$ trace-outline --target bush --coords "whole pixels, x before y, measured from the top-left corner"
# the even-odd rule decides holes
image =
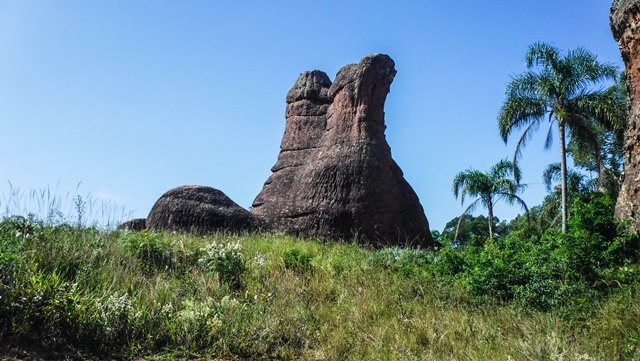
[[[0,239],[6,240],[11,239],[29,240],[37,238],[42,234],[43,228],[42,222],[37,221],[31,217],[13,216],[0,221]]]
[[[512,301],[526,307],[543,310],[570,305],[580,297],[595,298],[598,294],[604,295],[608,289],[640,278],[634,267],[629,267],[628,263],[637,261],[640,242],[638,237],[622,232],[613,215],[614,202],[605,195],[594,193],[577,199],[572,206],[569,232],[563,233],[554,228],[547,229],[541,236],[531,232],[528,227],[513,230],[506,236],[487,241],[484,245],[475,246],[471,245],[454,248],[450,246],[442,247],[434,269],[447,276],[460,274],[469,293],[477,299],[495,299],[504,302]]]
[[[144,262],[148,270],[156,269],[181,271],[185,270],[194,265],[200,256],[201,250],[186,248],[184,244],[180,241],[170,240],[161,234],[147,232],[146,230],[139,232],[127,232],[121,238],[120,243],[125,252],[134,257]]]
[[[306,251],[301,250],[298,248],[291,248],[284,251],[283,257],[285,268],[298,272],[303,273],[311,271],[312,267],[311,262],[313,258],[312,254]]]
[[[247,268],[245,262],[244,258],[241,252],[241,246],[239,241],[232,243],[219,243],[215,241],[208,245],[202,250],[203,254],[198,260],[198,264],[206,270],[217,273],[221,282],[228,285],[233,289],[238,289],[242,287],[242,277]]]
[[[434,261],[434,269],[436,273],[449,277],[458,275],[462,273],[466,266],[466,261],[465,256],[468,254],[472,254],[475,247],[471,246],[454,247],[451,243],[448,242],[440,249]]]
[[[189,299],[182,301],[182,309],[175,313],[175,317],[172,321],[177,325],[173,335],[175,343],[184,345],[188,350],[197,351],[211,346],[220,341],[225,326],[224,322],[230,320],[235,313],[240,311],[245,305],[234,298],[227,295],[223,297],[218,301],[208,298],[203,301]]]
[[[172,267],[174,255],[170,243],[165,240],[161,234],[153,233],[144,230],[139,232],[127,232],[123,234],[120,243],[122,247],[126,252],[143,261],[148,266],[152,266],[156,268],[163,268],[167,269]]]
[[[60,343],[72,333],[76,315],[76,303],[77,297],[74,285],[64,281],[55,273],[32,272],[28,272],[17,278],[13,284],[3,285],[2,317],[7,323],[3,332],[16,337],[23,337],[39,341],[45,345]]]
[[[615,201],[606,195],[601,193],[591,193],[575,200],[571,208],[571,216],[569,220],[569,224],[571,231],[583,231],[595,235],[599,235],[606,240],[610,241],[618,236],[618,232],[616,220],[614,216]]]

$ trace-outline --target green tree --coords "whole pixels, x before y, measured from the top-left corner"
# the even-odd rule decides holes
[[[594,182],[587,179],[584,174],[582,174],[573,170],[567,170],[567,193],[570,195],[578,195],[590,193],[595,190],[595,186]],[[543,173],[543,182],[547,191],[551,194],[557,193],[554,184],[561,180],[561,165],[558,163],[552,163],[547,166]]]
[[[457,240],[457,236],[460,225],[464,215],[473,211],[479,204],[488,210],[487,224],[488,223],[489,238],[493,238],[494,228],[494,216],[493,209],[496,202],[504,200],[509,204],[518,204],[528,212],[526,204],[517,194],[524,189],[524,185],[520,184],[518,178],[520,173],[516,165],[506,160],[502,160],[493,166],[487,174],[483,172],[471,169],[458,173],[454,178],[453,185],[453,191],[456,199],[460,196],[462,205],[467,195],[478,198],[469,204],[460,217],[456,232],[455,240]],[[514,179],[509,178],[510,174],[512,170],[518,170],[514,172]]]
[[[619,109],[617,113],[619,117],[611,122],[594,119],[594,129],[597,136],[595,143],[585,142],[581,139],[571,138],[567,146],[567,151],[571,154],[575,166],[597,174],[597,180],[596,189],[608,195],[613,199],[617,198],[621,183],[624,157],[623,145],[624,141],[624,132],[627,121],[627,99],[626,74],[622,71],[616,83],[607,89],[611,99]]]
[[[467,214],[455,217],[446,224],[442,232],[438,234],[442,242],[449,241],[457,246],[469,244],[473,244],[476,241],[482,242],[489,238],[488,227],[488,218],[483,215],[475,216]],[[506,222],[501,222],[499,218],[494,215],[492,224],[494,237],[508,234],[508,227]]]
[[[561,167],[560,163],[552,163],[547,166],[543,173],[543,182],[548,193],[543,202],[540,209],[539,215],[549,219],[548,227],[557,226],[557,219],[561,216],[560,212],[562,199],[561,187],[558,183],[561,179]],[[574,200],[580,196],[592,193],[596,189],[597,180],[589,180],[585,175],[570,169],[567,172],[567,200],[569,205],[573,204]]]
[[[507,87],[506,98],[498,117],[498,122],[500,133],[505,144],[512,133],[523,130],[517,143],[514,158],[515,165],[526,142],[546,119],[550,124],[544,148],[549,149],[553,139],[553,121],[557,124],[560,146],[562,231],[566,233],[567,221],[567,206],[566,133],[584,143],[597,144],[597,135],[593,127],[594,121],[613,124],[620,118],[620,110],[615,93],[604,90],[594,90],[594,86],[607,79],[616,79],[616,66],[598,62],[596,56],[582,48],[570,51],[563,57],[558,49],[548,44],[540,42],[530,46],[526,56],[526,65],[530,70],[514,77]]]

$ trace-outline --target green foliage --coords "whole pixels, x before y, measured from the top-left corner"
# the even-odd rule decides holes
[[[32,218],[27,218],[20,216],[15,216],[4,219],[0,223],[0,239],[5,241],[11,240],[15,241],[20,240],[32,240],[40,237],[44,227],[42,223]]]
[[[460,217],[456,217],[450,220],[445,226],[440,237],[444,241],[452,242],[458,245],[474,244],[479,245],[489,238],[488,227],[488,219],[483,215],[474,216],[472,215],[464,215],[463,220],[459,223]],[[500,222],[499,217],[493,217],[493,223],[494,235],[498,237],[508,234],[508,225],[504,222]],[[454,242],[456,232],[456,228],[458,232],[457,240]]]
[[[613,215],[615,202],[602,193],[591,193],[576,199],[571,209],[570,231],[564,234],[551,227],[540,235],[525,223],[517,222],[511,225],[512,231],[506,236],[490,240],[483,244],[472,244],[461,247],[446,247],[442,249],[436,266],[444,275],[458,275],[471,295],[478,300],[495,300],[503,302],[513,302],[524,307],[545,310],[574,306],[583,302],[590,302],[604,296],[617,287],[632,284],[637,280],[637,269],[634,265],[638,258],[639,238],[635,235],[622,232]]]
[[[91,315],[91,317],[81,320],[81,324],[83,328],[84,338],[91,341],[98,346],[101,351],[110,351],[117,348],[116,345],[130,342],[134,337],[134,320],[136,316],[133,301],[130,295],[116,291],[116,292],[108,294],[88,300],[84,300],[85,303],[83,311],[83,315]]]
[[[213,241],[203,249],[203,254],[198,260],[198,264],[206,270],[211,272],[215,272],[218,274],[220,281],[228,285],[234,289],[239,289],[242,285],[242,276],[246,269],[245,261],[241,251],[242,248],[240,242],[230,243],[224,243]]]
[[[312,270],[312,265],[313,255],[309,252],[302,250],[298,248],[292,248],[285,251],[283,257],[284,263],[286,268],[294,271],[303,273],[308,272]]]
[[[615,199],[618,194],[621,185],[624,159],[624,132],[628,118],[627,109],[627,94],[626,75],[623,71],[617,79],[616,83],[606,90],[609,99],[619,107],[617,116],[609,120],[604,119],[594,122],[593,128],[595,133],[594,142],[587,142],[578,137],[572,138],[567,146],[567,151],[572,155],[574,166],[597,174],[597,178],[594,182],[597,189]]]
[[[448,277],[456,276],[464,272],[467,263],[466,256],[474,252],[469,251],[475,246],[469,245],[462,247],[455,246],[450,243],[446,243],[442,248],[440,248],[434,260],[434,269],[436,273]]]
[[[523,148],[543,122],[549,122],[545,145],[546,150],[551,147],[553,136],[552,122],[556,123],[560,140],[561,160],[560,174],[567,175],[565,133],[569,134],[571,143],[590,154],[597,154],[596,159],[602,160],[599,151],[601,144],[597,130],[598,126],[606,128],[616,127],[620,128],[626,117],[626,102],[620,91],[612,90],[597,90],[592,87],[606,80],[617,80],[616,66],[598,62],[596,56],[582,48],[574,49],[563,56],[558,49],[546,43],[539,42],[531,45],[525,57],[528,71],[513,77],[506,90],[506,98],[498,117],[498,128],[505,144],[511,134],[521,132],[514,154],[514,163],[517,163]],[[561,197],[562,230],[566,232],[569,202],[566,197],[568,185],[564,180],[560,187],[565,191]]]
[[[3,280],[0,304],[0,312],[3,323],[0,336],[12,336],[20,338],[43,340],[47,345],[63,342],[70,337],[75,316],[75,306],[77,299],[75,285],[66,282],[56,273],[46,273],[32,269],[13,270],[13,280],[8,281]]]
[[[594,195],[574,204],[571,233],[564,235],[552,228],[540,236],[521,224],[510,224],[512,231],[486,242],[470,242],[463,246],[446,243],[437,251],[394,248],[373,250],[350,244],[330,244],[276,235],[246,235],[230,243],[227,234],[202,237],[165,234],[106,232],[72,226],[36,226],[35,238],[4,225],[0,248],[6,272],[0,273],[0,340],[14,348],[39,347],[73,350],[72,357],[102,359],[316,359],[465,359],[547,358],[551,355],[585,355],[597,359],[613,359],[620,353],[629,358],[637,357],[640,346],[632,329],[640,320],[638,242],[634,236],[617,232],[612,240],[604,238],[611,231],[610,200]]]
[[[138,232],[126,232],[122,234],[119,242],[124,253],[140,261],[140,265],[146,272],[167,271],[183,272],[191,266],[195,264],[203,252],[201,249],[187,246],[184,243],[179,237],[171,237],[158,233],[154,233],[145,230]]]
[[[583,230],[600,236],[607,240],[613,240],[618,234],[616,219],[614,218],[615,200],[601,193],[591,193],[579,198],[574,202],[571,210],[572,218],[569,223],[572,229],[577,230]]]
[[[488,217],[487,225],[489,238],[493,238],[494,228],[494,218],[493,209],[495,204],[499,201],[504,201],[511,205],[516,204],[528,212],[528,209],[525,203],[517,194],[524,190],[525,186],[519,183],[520,172],[516,164],[506,160],[502,160],[496,164],[486,173],[471,169],[459,173],[454,177],[453,186],[453,191],[456,198],[460,195],[461,201],[463,204],[467,194],[478,198],[470,203],[458,220],[463,220],[464,215],[472,212],[480,203],[488,212]],[[456,227],[456,232],[453,240],[457,242],[457,236],[461,222],[459,221]],[[513,174],[513,180],[508,176]]]
[[[165,268],[170,267],[173,259],[172,249],[170,243],[166,241],[162,235],[157,233],[152,233],[145,230],[138,232],[128,232],[124,233],[121,239],[121,247],[128,253],[148,264],[156,267]]]
[[[413,276],[425,272],[426,268],[433,262],[434,257],[432,252],[422,250],[393,247],[374,251],[367,260],[368,265],[372,267],[385,269],[393,273],[397,273],[406,277]]]

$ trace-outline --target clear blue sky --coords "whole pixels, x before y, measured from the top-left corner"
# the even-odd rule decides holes
[[[114,201],[132,211],[135,217],[145,217],[156,199],[168,189],[189,183],[218,187],[243,207],[249,207],[275,164],[284,127],[285,95],[301,71],[319,69],[333,77],[341,67],[371,53],[387,53],[395,60],[398,71],[386,104],[387,137],[394,157],[421,200],[432,229],[441,230],[446,222],[464,210],[450,190],[454,174],[467,168],[487,169],[501,158],[513,156],[514,142],[504,145],[497,132],[496,118],[509,77],[524,71],[524,51],[532,42],[545,41],[566,50],[582,46],[597,54],[600,61],[622,64],[608,25],[609,0],[362,1],[60,1],[0,0],[0,193],[8,193],[8,180],[25,191],[58,185],[60,192],[74,191],[77,183],[97,200]],[[541,202],[545,192],[540,180],[544,166],[559,159],[558,150],[543,151],[543,129],[522,154],[524,181],[531,184],[522,197],[532,206]],[[500,206],[495,214],[502,219],[512,218],[519,210]]]

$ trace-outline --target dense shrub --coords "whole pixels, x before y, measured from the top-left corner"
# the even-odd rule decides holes
[[[63,342],[73,334],[73,327],[76,315],[75,308],[77,297],[75,285],[65,282],[55,273],[44,273],[40,271],[26,270],[20,270],[25,272],[8,284],[3,284],[2,298],[1,302],[3,327],[1,336],[39,340],[46,344]]]
[[[161,270],[168,270],[181,272],[196,264],[203,252],[202,249],[186,246],[178,236],[172,237],[157,233],[152,233],[144,230],[139,232],[125,232],[120,239],[120,245],[125,253],[141,261],[142,268],[149,272]]]
[[[435,272],[446,277],[456,276],[462,273],[465,269],[467,262],[465,258],[468,255],[474,254],[473,250],[476,246],[470,245],[461,247],[453,245],[450,243],[445,243],[438,251],[438,252],[433,265]]]
[[[213,241],[206,246],[202,251],[203,255],[198,259],[198,264],[206,270],[217,273],[221,282],[228,285],[233,289],[238,289],[242,287],[242,277],[247,267],[245,261],[244,257],[241,251],[242,248],[239,241],[226,243]]]
[[[41,236],[44,229],[44,226],[42,222],[38,221],[31,217],[13,216],[0,221],[0,239],[6,240],[10,239],[19,240],[31,240]]]
[[[549,228],[542,235],[534,234],[528,226],[514,229],[506,236],[486,241],[483,245],[470,245],[459,247],[444,246],[440,252],[434,268],[444,275],[459,275],[471,295],[478,299],[494,299],[505,302],[512,301],[523,306],[542,310],[571,305],[577,300],[586,298],[591,299],[625,283],[635,282],[638,277],[637,268],[629,266],[638,260],[639,238],[635,235],[626,233],[617,223],[613,215],[614,202],[604,194],[593,193],[576,200],[572,206],[569,232],[563,234],[555,228]]]
[[[169,268],[172,262],[173,256],[170,244],[163,238],[161,234],[153,233],[144,230],[139,232],[128,232],[124,233],[121,239],[121,246],[125,251],[143,261],[147,264],[156,267],[165,268]]]
[[[283,257],[285,268],[298,272],[302,273],[306,272],[311,271],[312,267],[311,261],[312,263],[313,256],[310,252],[293,247],[284,251]]]

